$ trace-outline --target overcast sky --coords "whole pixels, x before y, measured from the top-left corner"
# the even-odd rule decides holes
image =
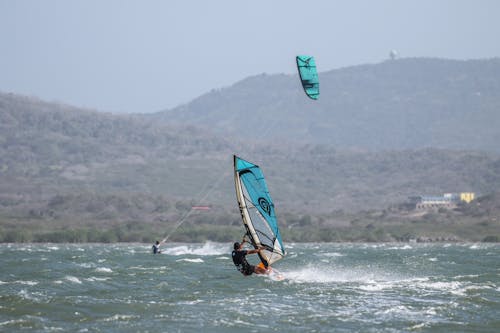
[[[396,50],[401,57],[434,57],[458,59],[492,58],[500,56],[500,1],[462,0],[379,0],[375,1],[293,0],[164,0],[160,1],[98,0],[0,0],[0,91],[31,95],[47,100],[111,112],[153,112],[185,103],[212,89],[229,86],[246,77],[262,73],[295,73],[295,54],[314,54],[319,72],[354,65],[380,62],[388,58],[391,50]]]

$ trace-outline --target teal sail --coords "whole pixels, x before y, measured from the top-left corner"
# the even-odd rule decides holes
[[[308,97],[315,100],[319,99],[319,81],[315,61],[313,56],[299,55],[296,59],[297,66],[301,82],[304,90]]]
[[[258,253],[262,262],[266,267],[279,260],[285,255],[285,251],[279,230],[273,202],[271,198],[262,172],[259,166],[244,160],[236,156],[233,156],[234,164],[236,195],[244,225],[251,242],[255,248],[262,246],[266,248]]]

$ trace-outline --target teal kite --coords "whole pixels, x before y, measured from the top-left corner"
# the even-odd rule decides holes
[[[308,97],[316,101],[319,97],[319,81],[315,61],[313,56],[300,55],[296,57],[297,66],[303,88]]]

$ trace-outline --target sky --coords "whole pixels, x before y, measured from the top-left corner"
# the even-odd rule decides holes
[[[249,1],[225,0],[0,0],[0,91],[33,96],[49,101],[114,113],[150,113],[178,106],[214,89],[227,87],[247,77],[260,74],[295,74],[295,55],[300,54],[314,55],[319,72],[357,65],[381,62],[389,58],[390,50],[396,50],[399,57],[435,57],[453,59],[478,59],[500,57],[500,1],[492,0],[338,0],[255,0]]]

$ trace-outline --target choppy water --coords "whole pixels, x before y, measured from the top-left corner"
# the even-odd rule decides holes
[[[234,269],[230,257],[230,244],[209,243],[205,244],[170,244],[164,248],[164,253],[155,256],[150,253],[150,244],[131,244],[109,245],[100,244],[76,245],[34,244],[28,245],[0,244],[0,332],[264,332],[500,332],[500,246],[480,244],[435,244],[431,245],[359,244],[288,244],[288,256],[275,266],[287,277],[283,282],[260,276],[244,277]]]

